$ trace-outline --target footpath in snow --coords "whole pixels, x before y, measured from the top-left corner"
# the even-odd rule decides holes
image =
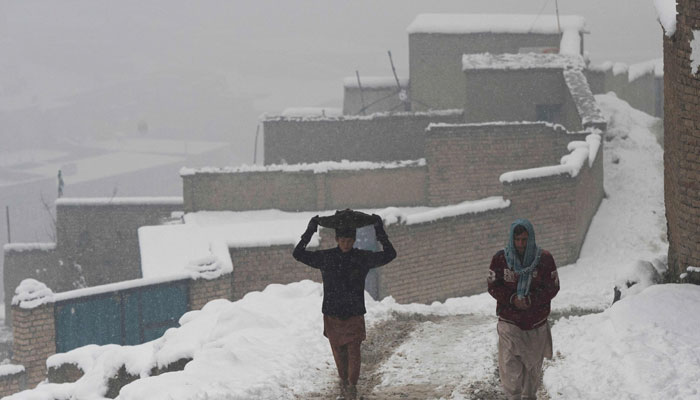
[[[595,96],[610,123],[605,145],[605,186],[607,195],[592,223],[578,262],[560,267],[561,290],[553,302],[555,358],[545,366],[543,399],[700,399],[700,319],[692,313],[700,307],[700,287],[689,285],[650,285],[666,254],[662,151],[653,134],[660,122],[611,95]],[[123,388],[118,399],[315,399],[333,391],[335,370],[327,341],[322,335],[321,305],[322,285],[305,281],[287,285],[271,285],[263,291],[251,293],[235,303],[219,299],[181,317],[181,327],[168,330],[162,338],[139,346],[89,346],[50,358],[49,363],[75,362],[88,371],[77,383],[41,385],[36,389],[15,395],[8,399],[104,399],[107,381],[123,364],[129,373],[143,377]],[[376,361],[372,371],[364,371],[361,380],[373,380],[367,399],[393,398],[388,395],[396,392],[409,399],[501,399],[495,374],[496,331],[495,302],[487,293],[428,305],[398,305],[390,297],[378,303],[367,296],[368,321],[371,335],[390,332],[397,314],[424,315],[399,342],[386,341],[387,356]],[[185,358],[192,358],[184,370],[150,377],[149,370]],[[611,306],[614,285],[633,279],[642,282],[623,291],[623,299]]]

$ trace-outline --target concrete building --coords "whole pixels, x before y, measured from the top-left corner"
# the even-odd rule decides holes
[[[583,35],[585,31],[585,19],[577,16],[563,16],[559,17],[548,15],[539,16],[531,15],[491,15],[421,14],[408,26],[409,40],[409,52],[410,88],[413,110],[442,109],[461,107],[464,95],[461,63],[462,55],[484,53],[496,54],[539,53],[552,53],[572,55],[583,55]]]

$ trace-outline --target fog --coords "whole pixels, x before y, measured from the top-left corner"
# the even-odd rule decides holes
[[[151,167],[151,174],[143,174],[135,167],[124,171],[104,163],[104,179],[93,180],[66,172],[66,196],[125,196],[182,195],[178,173],[179,167],[251,163],[258,117],[264,112],[277,113],[287,107],[342,106],[342,77],[353,76],[357,70],[364,76],[391,75],[387,51],[391,49],[399,76],[408,77],[408,24],[421,12],[554,14],[555,0],[442,1],[414,0],[274,0],[193,1],[189,0],[123,1],[91,0],[75,1],[0,0],[0,208],[0,244],[7,242],[4,208],[9,205],[13,219],[13,241],[54,241],[47,205],[56,198],[56,169],[82,158],[102,155],[84,144],[90,141],[131,138],[178,139],[185,151]],[[662,57],[662,32],[651,0],[559,0],[559,13],[585,16],[590,33],[585,38],[585,47],[593,62],[614,61],[633,63]],[[188,154],[188,140],[220,143],[217,153]],[[58,151],[36,176],[36,166],[46,161],[30,151],[25,157],[24,150]],[[146,149],[143,154],[163,153],[158,149]]]

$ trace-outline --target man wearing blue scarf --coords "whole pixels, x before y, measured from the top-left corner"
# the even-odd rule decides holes
[[[547,321],[550,311],[550,303],[559,291],[559,281],[555,263],[551,254],[537,246],[533,225],[526,219],[517,219],[511,225],[506,246],[494,255],[491,262],[488,281],[488,291],[497,301],[497,314],[499,318],[497,329],[499,337],[498,352],[499,374],[506,397],[510,400],[536,399],[536,394],[541,379],[543,358],[552,358],[552,341],[550,328]]]

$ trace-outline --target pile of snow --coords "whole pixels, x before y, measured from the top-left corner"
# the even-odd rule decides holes
[[[666,36],[670,37],[674,34],[676,30],[677,16],[676,4],[676,0],[654,0],[654,4],[659,18],[659,21],[662,25],[665,31]]]
[[[476,14],[419,14],[407,29],[409,34],[423,33],[430,34],[465,34],[478,33],[543,34],[555,34],[562,33],[562,38],[560,44],[560,53],[573,55],[581,54],[580,42],[580,36],[585,30],[585,19],[579,16],[531,15],[514,14],[510,15]]]
[[[534,168],[507,172],[502,174],[499,178],[501,183],[511,183],[525,180],[542,178],[566,174],[573,178],[578,176],[582,167],[587,164],[589,168],[592,167],[598,152],[601,140],[600,133],[592,133],[587,135],[585,142],[575,141],[570,143],[568,148],[571,153],[562,157],[560,161],[560,165]]]
[[[396,78],[392,76],[379,77],[375,76],[366,77],[360,76],[360,82],[363,89],[388,89],[386,88],[396,89],[397,85]],[[345,77],[343,80],[343,86],[346,88],[358,89],[359,87],[357,77]],[[409,84],[408,78],[399,78],[399,83],[402,88],[407,88]]]
[[[697,364],[700,357],[700,320],[692,315],[692,310],[700,309],[700,287],[693,285],[655,285],[634,296],[623,299],[601,314],[561,319],[553,328],[555,347],[562,354],[545,370],[544,383],[553,399],[632,399],[636,400],[669,399],[688,399],[700,397],[700,369]]]
[[[15,290],[15,294],[12,299],[12,305],[17,306],[21,308],[28,309],[34,308],[44,304],[50,303],[54,301],[54,293],[45,284],[34,279],[23,279]]]
[[[416,160],[407,160],[388,162],[354,161],[343,160],[339,162],[337,161],[327,161],[312,163],[288,164],[274,164],[262,166],[256,165],[245,165],[234,167],[228,167],[220,168],[216,167],[192,168],[183,168],[179,171],[181,176],[189,176],[197,174],[205,174],[207,173],[216,174],[256,172],[312,172],[316,174],[326,173],[332,171],[352,171],[382,169],[392,169],[417,166],[425,166],[426,162],[424,158]]]
[[[25,369],[23,365],[11,364],[3,364],[1,365],[0,366],[0,377],[4,377],[9,375],[13,375],[24,372],[26,370]]]

